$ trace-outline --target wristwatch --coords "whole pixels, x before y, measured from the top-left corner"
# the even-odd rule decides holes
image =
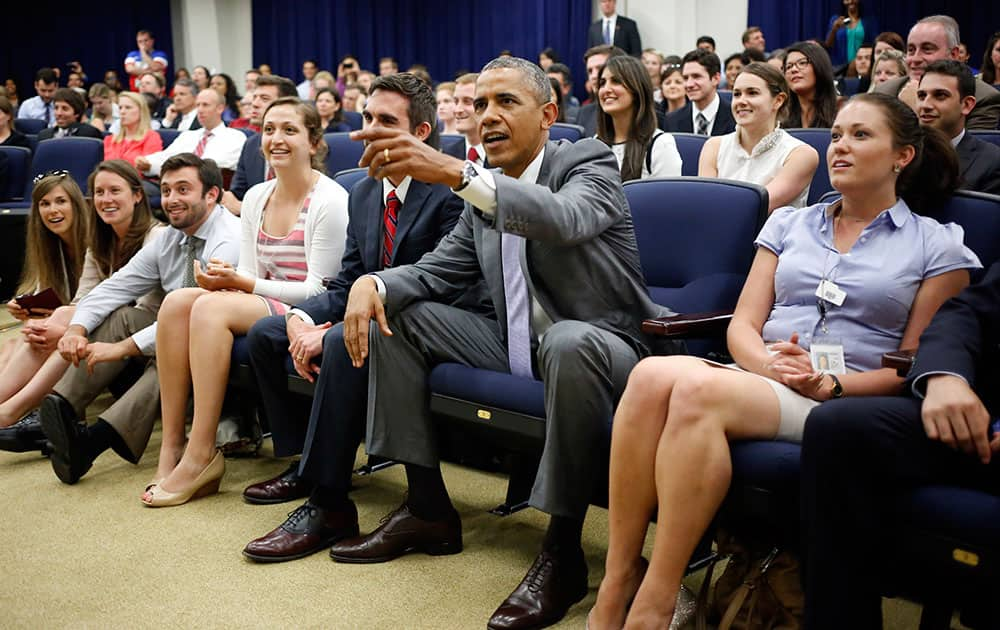
[[[835,374],[829,373],[829,375],[833,382],[833,387],[831,393],[831,398],[835,399],[838,398],[842,398],[844,395],[844,391],[842,386],[839,380]]]
[[[459,186],[453,189],[455,191],[460,191],[466,188],[471,182],[473,178],[477,177],[479,173],[472,162],[467,160],[464,165],[461,176],[461,182]]]

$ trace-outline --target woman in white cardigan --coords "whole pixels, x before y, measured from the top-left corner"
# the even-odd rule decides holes
[[[163,436],[156,476],[141,497],[151,507],[174,506],[217,491],[225,468],[223,456],[215,447],[216,432],[227,382],[234,336],[244,334],[259,318],[284,313],[290,307],[323,291],[323,280],[337,275],[346,241],[348,192],[320,172],[326,150],[320,118],[314,107],[293,98],[281,98],[272,103],[264,115],[261,146],[264,156],[276,176],[248,190],[241,212],[242,234],[239,267],[212,259],[204,271],[196,260],[193,273],[198,287],[175,290],[165,300],[158,316],[157,340]],[[193,382],[194,416],[189,439],[185,448],[185,419]]]

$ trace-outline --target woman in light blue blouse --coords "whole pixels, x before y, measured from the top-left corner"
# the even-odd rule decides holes
[[[765,439],[800,440],[808,410],[831,397],[897,394],[902,381],[893,370],[879,368],[882,352],[916,347],[921,333],[939,306],[969,283],[969,270],[981,267],[975,255],[963,245],[963,229],[912,213],[910,203],[939,204],[957,187],[958,165],[947,139],[932,129],[922,130],[914,113],[896,99],[876,93],[854,97],[835,118],[827,157],[832,185],[844,195],[838,203],[775,210],[757,238],[757,253],[728,331],[728,347],[737,365],[723,366],[692,357],[650,357],[634,368],[614,419],[610,465],[609,546],[605,574],[591,618],[590,628],[621,627],[626,617],[637,627],[668,627],[688,559],[729,489],[731,475],[729,439]],[[640,556],[651,510],[658,509],[658,529],[648,573]],[[836,375],[831,368],[839,362],[846,368]]]

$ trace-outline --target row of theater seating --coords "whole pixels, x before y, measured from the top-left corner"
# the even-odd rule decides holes
[[[724,331],[753,257],[752,243],[765,218],[769,198],[764,187],[726,180],[682,177],[628,182],[624,188],[631,208],[644,275],[654,300],[682,313],[711,313],[708,326],[694,328],[686,322],[646,322],[650,333],[686,337],[691,352],[702,357],[724,351]],[[871,559],[872,572],[880,577],[886,595],[905,596],[924,603],[924,628],[948,628],[952,609],[961,609],[964,623],[973,627],[1000,627],[1000,613],[990,606],[989,591],[1000,577],[1000,499],[985,493],[940,485],[918,489],[899,498],[887,523],[885,556]],[[443,435],[458,430],[515,455],[505,502],[493,511],[503,515],[524,507],[544,440],[543,384],[538,380],[448,363],[437,366],[430,375],[431,407],[440,421]],[[791,548],[798,547],[799,444],[770,441],[753,441],[733,444],[733,486],[718,519],[733,531]],[[934,217],[943,222],[953,221],[965,227],[966,242],[986,267],[1000,259],[1000,196],[960,191]],[[251,394],[254,388],[243,339],[233,349],[231,384]],[[311,385],[294,374],[289,358],[287,364],[289,393],[311,395]],[[336,179],[349,190],[365,173],[361,168],[336,174]],[[606,505],[606,484],[594,489],[594,504]],[[830,193],[823,201],[833,201],[838,193]],[[701,565],[701,557],[694,557],[692,567]]]

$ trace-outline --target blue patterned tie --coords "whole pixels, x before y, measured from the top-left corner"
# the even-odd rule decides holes
[[[606,45],[610,45],[613,43],[611,29],[611,24],[610,20],[606,19],[604,26],[604,42]]]
[[[529,313],[529,296],[525,278],[520,266],[520,250],[525,238],[513,234],[501,233],[502,263],[505,293],[507,328],[508,360],[511,373],[516,376],[532,377]]]

